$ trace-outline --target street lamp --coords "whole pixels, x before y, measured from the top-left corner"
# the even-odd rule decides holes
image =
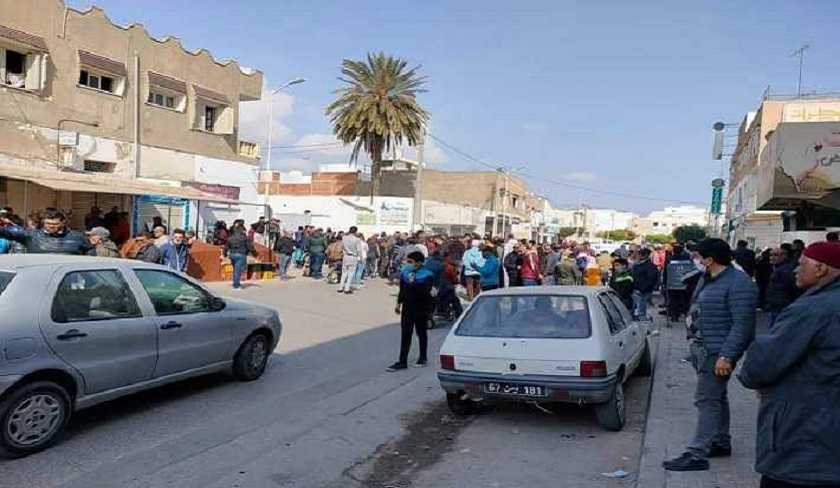
[[[278,88],[275,89],[270,92],[268,101],[269,105],[269,112],[268,117],[269,119],[267,141],[267,151],[266,170],[270,172],[271,168],[272,135],[273,129],[273,97],[281,91],[293,85],[304,83],[306,79],[299,77],[291,80]]]

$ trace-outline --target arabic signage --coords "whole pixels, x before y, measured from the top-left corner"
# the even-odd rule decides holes
[[[758,180],[757,184],[758,208],[765,210],[784,210],[788,208],[791,200],[805,200],[818,201],[827,197],[832,192],[840,188],[840,122],[781,123],[770,138],[761,156],[761,162],[757,169]],[[826,199],[823,204],[835,207]]]
[[[216,184],[205,183],[190,181],[186,182],[183,182],[183,185],[192,188],[196,189],[202,192],[220,197],[225,199],[234,200],[239,200],[240,193],[240,189],[239,187]]]
[[[368,211],[356,211],[356,225],[376,225],[376,214],[372,212]]]
[[[380,225],[408,225],[410,222],[409,217],[410,211],[410,207],[407,202],[397,201],[383,201],[378,204],[376,211],[378,219],[377,219]]]
[[[840,103],[836,102],[803,102],[801,103],[791,103],[784,106],[782,122],[840,122]]]

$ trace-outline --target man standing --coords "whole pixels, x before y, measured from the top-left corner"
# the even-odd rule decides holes
[[[168,267],[173,270],[185,273],[189,258],[189,251],[185,231],[181,229],[175,229],[169,242],[162,247],[161,252],[161,260],[163,265]]]
[[[422,253],[415,251],[407,255],[406,264],[400,274],[400,285],[395,312],[401,316],[401,343],[398,361],[387,368],[390,373],[407,368],[407,362],[412,340],[413,333],[417,334],[419,345],[419,353],[416,367],[423,367],[427,366],[427,326],[432,304],[431,290],[433,285],[433,274],[423,266],[424,260]]]
[[[762,475],[761,488],[816,487],[840,487],[840,371],[840,251],[840,242],[819,242],[805,248],[796,271],[797,287],[807,291],[779,314],[769,334],[759,337],[749,348],[739,378],[745,387],[758,390],[760,401],[755,469]]]
[[[506,254],[503,263],[508,280],[508,286],[513,287],[522,286],[521,271],[523,258],[522,257],[522,250],[519,243],[515,243],[511,251]]]
[[[541,271],[540,260],[534,241],[530,241],[522,258],[521,277],[523,286],[536,286],[540,284],[542,278]]]
[[[166,227],[162,226],[154,226],[153,231],[154,242],[157,247],[162,251],[165,246],[169,243],[171,239],[167,233]]]
[[[631,271],[633,280],[633,299],[634,305],[633,309],[634,315],[637,319],[644,319],[647,315],[647,306],[654,291],[657,287],[659,283],[659,269],[650,261],[651,253],[650,248],[644,248],[639,252],[640,260],[633,266]]]
[[[767,287],[765,298],[765,302],[763,310],[767,316],[769,324],[771,327],[779,313],[799,296],[799,291],[796,285],[795,268],[795,263],[788,257],[788,251],[784,248],[773,248],[770,253],[770,262],[773,267]]]
[[[283,231],[274,244],[274,250],[278,253],[279,259],[278,273],[280,279],[286,279],[289,266],[291,262],[294,251],[296,245],[294,240],[289,236],[288,232]]]
[[[738,240],[737,247],[733,254],[735,262],[741,267],[748,276],[752,277],[755,275],[756,255],[754,251],[748,248],[748,242],[744,240]]]
[[[355,274],[362,254],[361,240],[356,235],[358,230],[356,226],[352,226],[347,234],[343,236],[341,241],[343,250],[341,279],[337,293],[352,294]]]
[[[315,230],[313,235],[308,239],[306,251],[309,253],[310,265],[310,277],[314,279],[320,279],[323,277],[322,272],[323,265],[325,258],[325,253],[327,245],[327,240],[320,228]]]
[[[83,255],[88,253],[90,246],[85,236],[79,232],[68,230],[65,215],[57,210],[51,209],[44,212],[41,229],[24,229],[13,224],[9,217],[0,217],[0,238],[20,243],[28,254],[60,254]]]
[[[247,256],[253,252],[253,243],[241,228],[236,227],[228,238],[223,251],[223,256],[229,258],[233,267],[232,280],[232,285],[233,289],[237,290],[241,289],[241,277],[247,268]]]
[[[697,375],[695,405],[699,413],[695,434],[685,453],[678,457],[664,462],[662,467],[671,471],[700,471],[709,469],[709,457],[727,457],[731,455],[731,442],[729,428],[728,382],[736,364],[754,337],[757,300],[757,288],[749,277],[732,266],[732,251],[724,240],[710,238],[700,242],[695,249],[701,259],[705,274],[695,291],[691,311],[691,360]]]
[[[481,242],[478,238],[471,241],[471,248],[464,253],[463,260],[463,273],[465,280],[465,287],[467,291],[468,300],[472,300],[480,293],[480,272],[477,270],[484,266],[484,259],[480,248]]]
[[[86,232],[91,248],[88,254],[92,256],[117,258],[121,257],[118,249],[115,243],[110,238],[110,232],[105,227],[95,227]]]

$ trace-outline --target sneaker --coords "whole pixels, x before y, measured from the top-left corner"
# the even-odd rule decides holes
[[[397,362],[387,367],[386,371],[390,372],[394,372],[399,370],[403,370],[407,369],[407,365],[404,363]]]
[[[344,292],[344,290],[340,288],[340,289],[337,290],[337,294],[338,292],[339,294]]]
[[[349,291],[343,292],[348,295],[354,294],[353,293],[353,291],[351,290],[347,290]]]
[[[713,445],[710,450],[708,456],[710,458],[714,458],[731,457],[732,453],[732,448],[729,446]]]
[[[413,367],[418,368],[423,368],[427,366],[427,360],[423,359],[419,360],[413,365]]]
[[[686,452],[678,457],[670,460],[666,460],[663,464],[664,469],[670,471],[704,471],[709,470],[709,464],[708,460],[701,458],[694,454],[689,452]]]

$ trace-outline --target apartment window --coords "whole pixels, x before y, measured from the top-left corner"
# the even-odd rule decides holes
[[[117,84],[115,78],[111,76],[94,72],[83,68],[80,72],[79,85],[98,90],[116,94],[116,90]]]
[[[166,95],[159,93],[150,92],[148,98],[148,103],[172,109],[176,108],[175,107],[175,96]]]
[[[217,112],[217,108],[213,106],[204,106],[204,130],[210,132],[214,132]]]
[[[236,113],[233,104],[227,95],[193,84],[195,98],[194,103],[190,108],[191,125],[192,129],[219,134],[234,134],[236,127],[235,119]]]
[[[43,82],[46,65],[46,54],[38,52],[27,52],[16,49],[4,47],[0,44],[0,84],[16,88],[35,91],[43,89]]]

